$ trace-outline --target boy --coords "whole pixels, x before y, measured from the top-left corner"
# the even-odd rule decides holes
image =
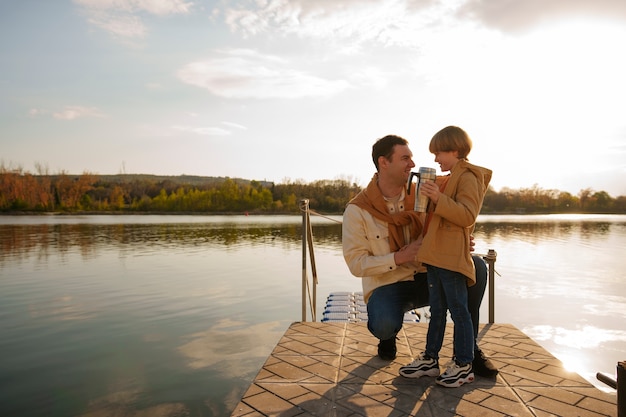
[[[458,387],[474,380],[472,365],[475,344],[471,318],[467,302],[467,286],[476,284],[474,264],[470,255],[470,237],[492,174],[491,170],[471,164],[466,160],[473,144],[465,131],[455,126],[449,126],[434,134],[428,149],[435,155],[435,162],[439,163],[442,172],[450,171],[450,175],[438,178],[437,183],[423,183],[419,190],[434,203],[427,215],[424,231],[424,239],[417,255],[418,260],[427,266],[427,277],[431,314],[425,351],[413,362],[400,368],[400,374],[406,377],[437,376],[436,383],[448,387]],[[438,360],[445,332],[447,310],[449,310],[454,324],[454,359],[450,367],[440,376]]]

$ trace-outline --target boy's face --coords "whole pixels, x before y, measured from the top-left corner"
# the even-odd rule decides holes
[[[458,155],[458,151],[442,151],[435,153],[435,163],[439,163],[441,171],[444,172],[450,171],[459,160]]]

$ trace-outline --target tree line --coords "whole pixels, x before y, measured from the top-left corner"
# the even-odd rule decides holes
[[[300,200],[308,198],[311,209],[328,214],[341,214],[349,200],[355,196],[362,188],[349,179],[322,180],[311,182],[285,180],[281,183],[223,177],[165,176],[130,174],[110,175],[98,175],[85,172],[80,175],[70,175],[64,172],[53,175],[39,173],[35,174],[19,169],[8,169],[0,164],[0,211],[7,213],[40,212],[44,213],[55,212],[188,213],[298,213]],[[515,189],[504,188],[498,192],[490,187],[486,195],[481,213],[626,213],[626,196],[612,197],[606,192],[583,189],[576,195],[556,190],[547,190],[535,185],[529,188]]]

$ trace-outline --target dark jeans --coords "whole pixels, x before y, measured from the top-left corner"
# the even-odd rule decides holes
[[[460,364],[464,365],[472,362],[474,358],[475,338],[473,333],[471,317],[468,310],[468,294],[467,277],[457,272],[428,265],[428,279],[431,316],[428,329],[425,353],[432,358],[439,359],[439,352],[442,346],[446,329],[447,315],[448,310],[454,323],[453,345],[455,358]]]
[[[377,288],[372,294],[367,304],[368,318],[368,328],[373,335],[382,341],[394,337],[402,328],[405,311],[429,305],[429,294],[426,273],[415,274],[413,281],[404,281]],[[473,256],[476,272],[476,284],[468,289],[468,308],[471,318],[475,340],[478,335],[479,313],[487,282],[487,265],[480,256]]]

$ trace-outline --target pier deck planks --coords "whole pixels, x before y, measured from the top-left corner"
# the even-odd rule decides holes
[[[353,416],[383,417],[420,416],[425,417],[460,416],[468,417],[499,416],[521,416],[536,417],[553,416],[582,417],[615,416],[617,412],[616,395],[598,389],[577,374],[565,370],[560,361],[511,324],[481,324],[479,343],[484,352],[499,367],[499,375],[493,379],[477,377],[473,383],[457,388],[447,388],[436,385],[433,377],[425,377],[414,380],[401,377],[398,373],[399,367],[409,362],[424,349],[427,329],[426,323],[405,323],[398,337],[398,357],[393,361],[383,361],[377,357],[377,341],[368,331],[365,322],[344,323],[295,322],[289,327],[232,413],[232,417],[273,416]],[[440,361],[442,368],[452,355],[452,324],[448,324]]]

